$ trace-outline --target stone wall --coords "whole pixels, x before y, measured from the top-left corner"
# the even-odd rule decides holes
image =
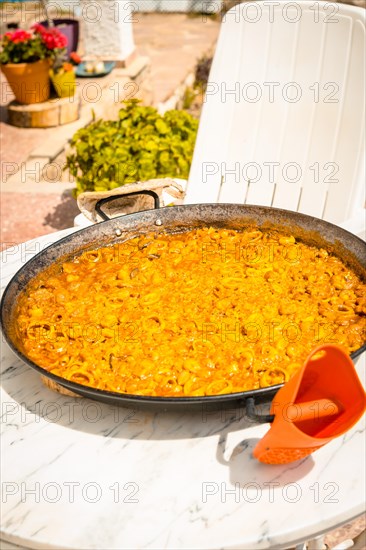
[[[118,0],[118,2],[111,0],[80,0],[80,6],[82,10],[81,18],[84,49],[87,56],[95,56],[107,60],[124,61],[132,56],[135,50],[135,46],[133,34],[133,3],[128,0]]]

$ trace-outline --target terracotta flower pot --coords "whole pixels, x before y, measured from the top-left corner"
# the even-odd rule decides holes
[[[43,102],[48,100],[50,96],[50,79],[49,75],[50,61],[47,59],[31,63],[24,63],[14,64],[10,63],[1,65],[1,69],[8,81],[17,101],[22,104],[30,104]]]

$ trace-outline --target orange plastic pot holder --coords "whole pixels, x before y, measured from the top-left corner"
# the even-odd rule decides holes
[[[343,348],[336,345],[327,344],[317,348],[309,355],[302,368],[278,391],[272,403],[271,412],[274,418],[271,428],[255,447],[253,454],[259,461],[269,464],[283,464],[292,462],[305,457],[348,430],[359,420],[366,408],[366,395],[351,359]]]

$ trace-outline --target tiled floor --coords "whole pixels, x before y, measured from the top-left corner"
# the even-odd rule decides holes
[[[3,193],[1,196],[1,224],[2,228],[1,245],[2,250],[19,243],[27,241],[36,237],[73,226],[74,217],[79,213],[75,199],[71,197],[69,193],[65,193],[61,198],[58,194],[33,194]]]
[[[138,20],[134,25],[134,33],[136,45],[141,53],[150,57],[152,64],[151,74],[154,85],[154,97],[155,103],[163,102],[171,96],[179,83],[183,82],[188,73],[193,69],[197,61],[215,42],[218,35],[219,27],[218,21],[199,15],[190,17],[183,14],[173,14],[165,15],[152,13],[148,14],[139,13],[135,16]],[[162,18],[166,18],[167,24],[162,25]]]

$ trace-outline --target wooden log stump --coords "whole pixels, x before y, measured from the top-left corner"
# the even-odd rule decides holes
[[[11,125],[24,128],[44,128],[55,127],[69,123],[78,120],[80,113],[81,102],[80,93],[73,96],[64,98],[54,98],[42,103],[26,105],[22,105],[15,101],[10,102],[7,108],[8,112],[8,121]]]

